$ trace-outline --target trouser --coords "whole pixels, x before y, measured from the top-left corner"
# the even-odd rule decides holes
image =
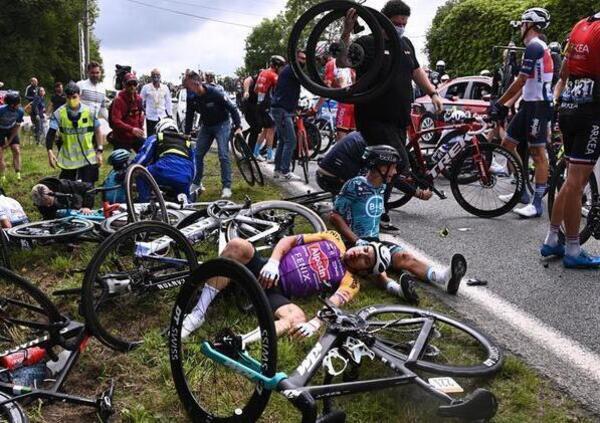
[[[272,107],[271,112],[275,123],[278,140],[278,146],[275,157],[275,163],[274,170],[286,174],[289,172],[291,161],[297,142],[294,127],[294,113],[278,107]]]
[[[59,179],[65,179],[69,180],[87,182],[92,184],[92,186],[98,181],[99,175],[99,168],[97,164],[93,164],[87,165],[77,169],[62,169],[59,175]]]
[[[149,137],[155,134],[155,128],[159,121],[155,121],[146,119],[146,136]]]
[[[217,139],[218,155],[220,163],[221,173],[221,180],[223,188],[231,188],[232,181],[231,178],[231,164],[229,155],[228,144],[231,128],[229,119],[219,124],[211,126],[202,125],[197,138],[195,155],[196,153],[197,172],[194,181],[195,184],[200,184],[203,178],[204,158],[206,154],[209,150],[214,140]]]

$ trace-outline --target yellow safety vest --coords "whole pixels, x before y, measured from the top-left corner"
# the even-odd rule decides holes
[[[97,164],[96,153],[93,143],[94,129],[94,120],[88,107],[82,104],[80,110],[80,114],[76,128],[68,115],[67,105],[64,105],[59,108],[59,128],[61,135],[62,145],[57,159],[58,165],[61,169],[78,169],[90,164]]]

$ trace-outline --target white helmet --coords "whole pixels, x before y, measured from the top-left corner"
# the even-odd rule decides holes
[[[179,132],[176,122],[171,118],[167,117],[166,117],[160,120],[157,124],[155,130],[157,134],[159,134],[165,131],[175,132]]]
[[[464,121],[467,117],[466,113],[462,110],[457,109],[453,111],[448,119],[449,122],[458,123]]]
[[[449,81],[450,79],[449,75],[445,74],[440,78],[440,81],[443,83]]]
[[[492,74],[489,70],[485,69],[480,72],[480,76],[492,76]]]
[[[370,242],[369,245],[374,249],[375,255],[375,263],[371,271],[373,275],[378,275],[386,271],[390,265],[391,261],[391,254],[389,249],[380,242]]]
[[[445,67],[446,65],[444,61],[443,60],[440,60],[436,63],[436,67]]]
[[[537,28],[544,29],[548,27],[550,23],[550,13],[546,9],[538,7],[534,7],[527,10],[522,14],[520,21],[511,21],[511,25],[516,28],[526,22],[533,23]]]

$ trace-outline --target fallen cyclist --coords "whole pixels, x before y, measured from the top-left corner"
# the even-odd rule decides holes
[[[385,145],[367,147],[364,153],[364,159],[368,171],[366,176],[356,176],[345,183],[335,201],[334,210],[330,216],[330,221],[338,232],[342,235],[349,245],[362,246],[374,241],[379,242],[380,219],[384,211],[384,194],[387,186],[397,173],[397,164],[400,158],[398,152],[392,147]],[[450,267],[438,267],[429,265],[397,245],[390,246],[391,258],[391,268],[395,271],[407,271],[414,275],[421,280],[429,282],[446,289],[449,294],[456,294],[467,268],[466,259],[460,254],[455,254],[452,258]],[[386,272],[382,272],[377,277],[377,282],[391,294],[399,295],[401,290],[406,300],[415,303],[419,300],[411,287],[401,286],[394,280],[389,278]]]
[[[261,257],[250,242],[239,238],[229,241],[221,255],[244,264],[258,279],[264,289],[276,320],[275,326],[278,336],[287,333],[296,338],[312,336],[322,326],[317,316],[308,321],[304,311],[297,305],[292,302],[292,298],[304,298],[327,292],[332,294],[329,299],[335,306],[340,307],[352,300],[360,289],[359,276],[379,275],[389,266],[391,257],[388,248],[378,242],[371,242],[366,245],[354,247],[347,250],[339,234],[332,231],[285,237],[279,241],[268,259]],[[184,318],[181,337],[185,339],[203,324],[208,307],[218,294],[229,283],[220,278],[209,282],[204,286],[197,304],[191,312]],[[246,343],[258,339],[260,335],[257,330],[253,335],[256,339],[246,338]]]
[[[92,214],[94,205],[94,193],[91,191],[93,187],[91,183],[61,179],[54,177],[48,177],[43,179],[33,187],[31,192],[32,200],[45,220],[56,218],[58,210],[68,209],[75,210],[82,214]],[[71,195],[68,199],[56,193]]]

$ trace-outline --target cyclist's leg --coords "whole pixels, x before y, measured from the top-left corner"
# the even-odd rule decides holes
[[[266,290],[267,298],[275,316],[275,327],[277,336],[280,336],[286,333],[298,325],[307,321],[305,313],[300,307],[293,303],[281,293],[280,287],[275,287],[270,289]]]
[[[16,135],[12,142],[11,141],[10,149],[11,147],[13,165],[14,169],[20,179],[21,165],[21,161],[20,140],[19,135]]]
[[[517,149],[521,143],[527,143],[528,135],[528,118],[529,112],[527,103],[523,103],[520,109],[512,119],[507,129],[504,137],[501,143],[501,146],[507,149],[511,152],[521,161],[521,157],[517,153]],[[521,203],[525,204],[529,204],[531,200],[528,190],[524,188],[521,199]],[[514,170],[510,168],[508,169],[511,173]]]
[[[535,190],[533,203],[540,215],[543,210],[542,200],[547,188],[549,165],[547,152],[546,148],[548,137],[550,133],[550,124],[552,116],[552,111],[551,106],[542,102],[536,102],[534,111],[529,122],[529,151],[534,162],[535,166]]]

